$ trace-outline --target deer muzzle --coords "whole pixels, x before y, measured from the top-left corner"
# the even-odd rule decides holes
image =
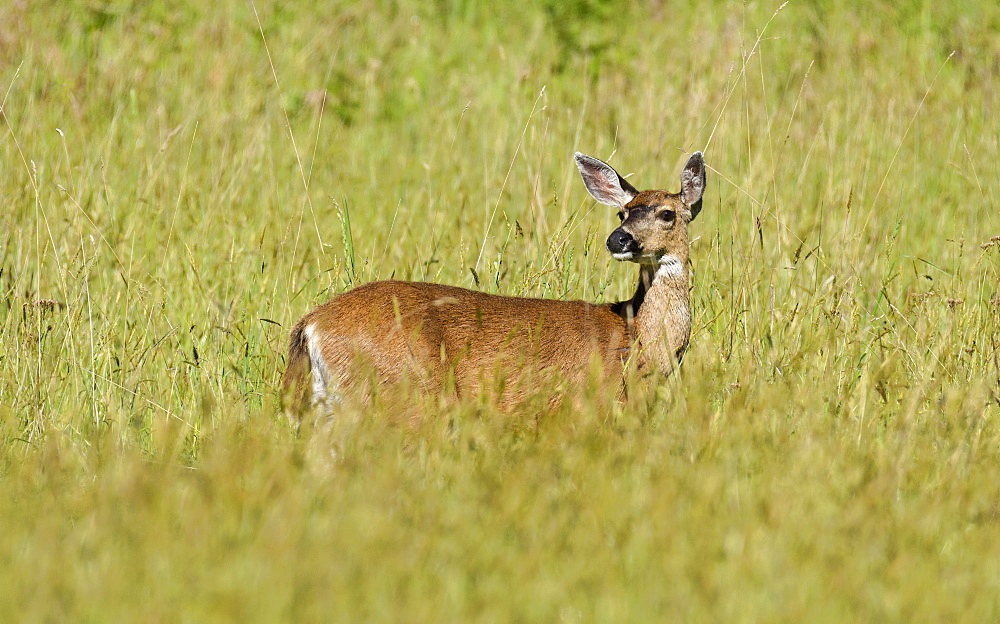
[[[640,245],[636,239],[630,234],[620,227],[611,233],[606,242],[606,246],[608,250],[616,259],[623,260],[631,259],[634,255],[640,251]]]

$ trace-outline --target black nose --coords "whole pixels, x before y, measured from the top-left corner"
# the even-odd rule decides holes
[[[638,251],[638,243],[629,233],[619,228],[612,233],[607,240],[606,245],[607,248],[612,254],[633,252]]]

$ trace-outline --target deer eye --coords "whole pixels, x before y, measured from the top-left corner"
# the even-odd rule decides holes
[[[676,212],[671,210],[665,210],[658,213],[658,217],[662,220],[667,221],[673,221],[676,217]]]
[[[617,214],[617,218],[618,217],[620,221],[624,221],[625,217],[624,213],[623,211],[619,211]]]

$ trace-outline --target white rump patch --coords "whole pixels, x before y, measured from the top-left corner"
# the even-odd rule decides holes
[[[312,403],[314,407],[324,406],[328,407],[340,401],[339,397],[330,385],[331,379],[329,368],[323,358],[315,325],[308,325],[304,330],[310,362],[312,378]]]
[[[659,267],[656,272],[656,277],[684,277],[686,274],[686,268],[681,260],[675,256],[671,255],[664,255],[659,260]]]

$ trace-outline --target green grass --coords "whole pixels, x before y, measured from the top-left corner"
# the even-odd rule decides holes
[[[691,4],[551,0],[535,5],[451,1],[386,3],[245,3],[13,1],[0,7],[0,613],[15,621],[901,621],[998,621],[1000,615],[1000,240],[1000,143],[998,139],[1000,8],[995,4],[801,2]],[[402,427],[385,403],[343,415],[332,427],[293,428],[275,408],[289,327],[312,306],[357,283],[388,277],[434,281],[506,294],[608,301],[630,296],[636,269],[610,260],[602,243],[618,221],[588,197],[571,161],[576,149],[609,160],[637,186],[675,189],[686,152],[704,148],[710,169],[704,209],[692,229],[694,331],[681,373],[634,388],[627,406],[583,387],[586,409],[500,414],[488,404],[415,396],[420,423]]]

